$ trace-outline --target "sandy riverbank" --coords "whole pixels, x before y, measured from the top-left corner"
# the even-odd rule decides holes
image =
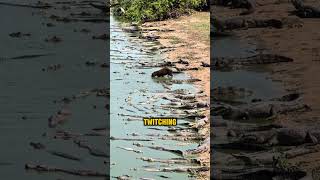
[[[168,61],[176,62],[180,59],[186,60],[190,65],[180,64],[176,67],[183,68],[192,68],[196,67],[200,70],[195,70],[185,71],[189,74],[194,78],[203,80],[195,84],[202,90],[206,92],[204,93],[209,97],[210,93],[210,68],[201,67],[201,62],[204,62],[210,64],[210,39],[209,35],[210,31],[209,18],[209,12],[197,12],[189,16],[184,16],[177,19],[172,19],[164,21],[156,22],[149,22],[142,25],[143,29],[149,29],[153,28],[162,29],[169,29],[175,31],[165,32],[150,32],[160,36],[159,41],[164,47],[174,47],[172,51],[168,51],[164,53],[164,58]],[[209,98],[205,98],[208,100]]]
[[[293,112],[280,116],[276,119],[287,126],[296,127],[319,127],[320,99],[317,94],[320,92],[320,78],[316,75],[320,68],[319,64],[320,58],[319,53],[320,43],[319,45],[320,33],[318,30],[320,23],[319,19],[306,19],[300,18],[292,13],[295,9],[293,5],[287,1],[266,0],[266,1],[258,0],[255,12],[252,14],[240,17],[261,19],[272,18],[281,20],[290,21],[292,25],[285,25],[282,29],[268,28],[252,28],[234,31],[235,35],[239,36],[241,39],[252,42],[257,42],[257,51],[283,55],[295,59],[292,63],[279,64],[270,66],[272,74],[272,79],[282,83],[284,88],[289,92],[302,93],[302,101],[306,104],[311,107],[312,111],[302,113]],[[320,156],[320,153],[312,153],[290,160],[306,170],[309,171],[320,165],[317,162]],[[231,9],[227,7],[217,7],[216,5],[213,9],[216,17],[221,18],[239,17],[239,14],[244,9]],[[306,1],[307,4],[316,7],[319,5],[314,1]]]

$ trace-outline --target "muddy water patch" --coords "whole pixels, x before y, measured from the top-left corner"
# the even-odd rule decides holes
[[[240,69],[232,71],[213,71],[211,81],[218,86],[227,87],[232,87],[245,88],[253,92],[253,95],[249,98],[258,99],[269,99],[273,97],[277,97],[285,94],[285,91],[280,83],[273,82],[270,78],[270,71],[264,67],[255,66],[250,68],[244,69]],[[211,53],[213,57],[245,57],[257,54],[256,50],[257,46],[256,45],[247,43],[242,41],[236,37],[232,37],[230,38],[226,38],[213,40],[212,44],[213,48]]]

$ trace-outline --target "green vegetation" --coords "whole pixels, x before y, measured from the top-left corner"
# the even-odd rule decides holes
[[[208,0],[117,0],[117,2],[113,9],[113,13],[114,15],[122,17],[127,20],[132,21],[140,22],[160,20],[177,17],[183,14],[189,14],[193,10],[208,10],[209,6]]]
[[[173,44],[177,44],[182,43],[182,40],[174,36],[170,36],[172,37],[168,37],[171,39],[170,43]]]

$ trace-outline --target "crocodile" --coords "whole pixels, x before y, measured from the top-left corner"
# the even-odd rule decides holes
[[[291,2],[295,8],[296,9],[295,13],[296,13],[298,17],[305,18],[320,18],[320,9],[318,8],[307,5],[304,4],[302,0],[291,0]]]
[[[310,130],[303,128],[291,128],[283,127],[285,128],[280,128],[276,130],[274,129],[270,131],[264,132],[258,132],[242,134],[239,140],[239,142],[245,143],[256,144],[263,144],[266,146],[273,146],[277,145],[286,146],[295,146],[302,145],[307,143],[316,144],[320,141],[320,131],[316,130]]]
[[[282,28],[284,24],[285,23],[281,20],[275,19],[256,19],[240,17],[236,17],[225,19],[218,19],[215,17],[213,17],[211,18],[212,26],[215,27],[217,32],[222,32],[235,30],[239,29],[258,28],[264,28],[269,27],[278,28]]]
[[[42,3],[40,0],[39,2],[33,5],[29,4],[22,4],[14,3],[4,2],[0,2],[1,7],[2,6],[6,6],[21,7],[29,8],[42,9],[48,9],[53,7],[53,6],[47,3]]]
[[[242,167],[242,165],[238,165],[230,164],[222,167],[217,165],[212,172],[210,179],[215,180],[237,180],[244,179],[248,180],[261,179],[269,180],[274,179],[286,179],[295,180],[300,179],[307,176],[307,172],[304,171],[296,166],[292,164],[287,164],[279,162],[274,158],[271,164],[264,165],[259,162],[256,162],[255,165]],[[251,159],[244,156],[240,155],[241,158],[250,161]],[[280,168],[280,164],[282,165]]]
[[[215,0],[211,2],[213,3],[211,4],[215,5],[224,6],[228,6],[232,8],[244,8],[249,9],[256,4],[255,0]]]
[[[211,61],[215,70],[232,69],[236,67],[246,66],[259,65],[288,62],[293,62],[292,58],[280,55],[272,54],[259,54],[255,55],[246,57],[215,57],[211,59]]]
[[[178,79],[169,81],[172,83],[175,84],[192,83],[202,81],[200,79],[192,78],[190,79],[180,80]]]
[[[0,57],[0,62],[12,60],[28,59],[30,59],[42,57],[51,55],[53,54],[31,54],[29,55],[25,55],[10,57]]]
[[[55,127],[59,124],[64,123],[71,115],[72,114],[67,107],[63,107],[63,108],[53,115],[48,118],[48,125],[50,128],[54,128]]]
[[[276,117],[276,115],[280,114],[284,114],[289,112],[298,111],[309,111],[312,109],[307,105],[303,104],[298,101],[285,102],[277,101],[266,101],[264,102],[257,102],[249,104],[239,105],[241,106],[223,105],[215,105],[211,111],[212,115],[218,116],[222,116],[224,119],[237,120],[247,120],[266,119],[270,119]]]
[[[62,40],[60,37],[54,36],[50,38],[46,38],[45,41],[45,42],[49,42],[56,43],[63,41]]]
[[[25,36],[31,36],[31,34],[29,33],[15,32],[14,33],[10,33],[9,35],[10,37],[19,38]]]
[[[247,9],[247,11],[241,12],[240,15],[244,15],[253,13],[254,12],[256,8],[256,4],[255,0],[217,0],[219,1],[214,1],[215,6],[216,5],[229,6],[232,8],[243,8]]]
[[[29,164],[25,164],[25,169],[28,170],[33,170],[39,172],[57,172],[72,175],[80,176],[95,177],[102,177],[106,178],[110,176],[105,173],[106,172],[100,172],[92,170],[87,170],[75,169],[73,170],[56,167],[44,165],[42,164],[33,164],[27,163]]]

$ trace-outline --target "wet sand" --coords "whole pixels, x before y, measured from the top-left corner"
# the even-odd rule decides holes
[[[201,62],[206,62],[204,63],[210,64],[210,37],[209,12],[196,12],[189,16],[183,16],[177,19],[174,19],[157,22],[149,22],[142,25],[143,29],[153,29],[153,28],[166,30],[175,30],[170,32],[150,32],[151,34],[155,34],[160,36],[159,42],[165,47],[173,47],[172,51],[170,51],[163,53],[165,60],[173,62],[177,61],[181,59],[188,61],[189,65],[185,65],[181,64],[177,67],[188,68],[199,68],[199,70],[190,70],[185,72],[193,77],[203,80],[195,84],[206,93],[207,97],[210,97],[210,68],[205,68],[201,66]],[[146,36],[150,33],[145,33]],[[209,100],[208,98],[203,100]]]

